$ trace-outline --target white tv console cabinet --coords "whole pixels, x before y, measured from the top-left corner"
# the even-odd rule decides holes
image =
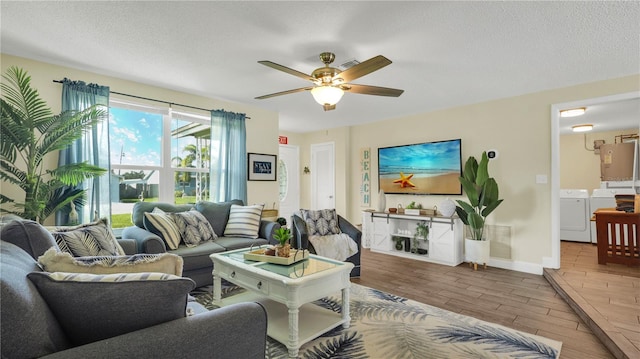
[[[362,220],[363,240],[363,247],[372,249],[371,251],[446,265],[455,266],[463,262],[463,225],[459,218],[438,216],[396,214],[392,213],[364,211]],[[417,223],[424,220],[429,226],[429,235],[427,240],[418,239],[419,251],[426,254],[413,253],[404,249],[407,242],[412,246]],[[403,242],[403,249],[397,249],[395,244],[399,241]]]

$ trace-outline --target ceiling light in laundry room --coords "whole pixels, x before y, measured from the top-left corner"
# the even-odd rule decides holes
[[[562,110],[560,112],[560,117],[574,117],[583,115],[586,111],[586,107],[581,107],[579,108],[570,109]]]
[[[593,125],[591,124],[582,124],[573,126],[572,127],[573,132],[585,132],[590,131],[593,129]]]

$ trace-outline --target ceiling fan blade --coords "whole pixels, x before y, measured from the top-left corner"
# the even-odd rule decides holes
[[[346,84],[341,86],[342,89],[347,92],[361,94],[382,96],[399,97],[405,90],[397,89],[365,85],[350,84]]]
[[[264,99],[293,93],[305,91],[309,91],[314,88],[313,87],[312,85],[311,87],[307,87],[289,90],[270,94],[257,97],[254,98],[256,99]]]
[[[310,81],[314,82],[317,80],[316,79],[307,74],[301,72],[290,68],[270,61],[264,60],[262,61],[258,61],[258,64],[259,63],[277,70],[283,71],[284,72],[301,78]]]
[[[345,83],[350,82],[356,79],[375,71],[380,69],[392,63],[389,59],[381,55],[379,55],[356,65],[342,72],[334,77],[334,79],[341,78]]]

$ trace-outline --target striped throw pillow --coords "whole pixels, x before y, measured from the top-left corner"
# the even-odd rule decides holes
[[[263,205],[240,206],[235,204],[231,206],[228,221],[224,233],[225,236],[235,237],[258,238],[259,228],[262,213]]]
[[[170,249],[177,249],[180,243],[181,237],[178,227],[172,216],[159,208],[155,207],[152,212],[144,212],[143,223],[146,229],[162,238]]]

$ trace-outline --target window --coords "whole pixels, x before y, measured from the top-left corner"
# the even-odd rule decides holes
[[[112,228],[122,228],[131,225],[131,209],[137,201],[164,202],[179,204],[195,203],[201,200],[209,200],[210,176],[211,150],[217,154],[217,143],[211,143],[211,121],[209,115],[181,112],[166,108],[148,106],[112,99],[110,103],[110,116],[109,133],[111,166],[110,171],[111,178]]]

